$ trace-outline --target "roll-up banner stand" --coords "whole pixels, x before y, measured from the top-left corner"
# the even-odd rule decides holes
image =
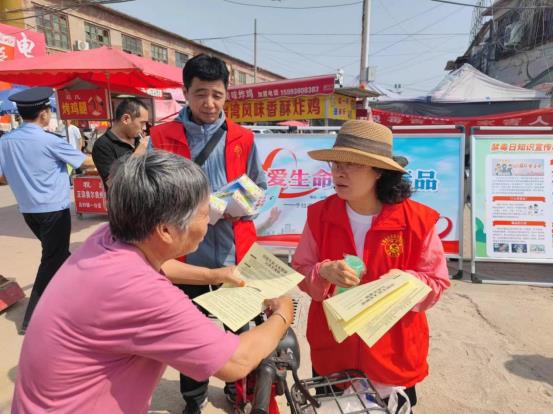
[[[305,223],[308,206],[334,193],[330,171],[327,163],[313,160],[307,155],[308,151],[332,147],[335,141],[337,128],[321,127],[330,132],[320,133],[320,129],[300,128],[297,133],[256,134],[255,141],[263,167],[267,175],[269,201],[255,220],[259,242],[279,252],[285,252],[290,257],[301,236]],[[409,161],[408,169],[414,192],[412,198],[433,208],[441,214],[437,227],[448,258],[459,258],[459,271],[454,277],[462,276],[463,183],[464,151],[464,134],[463,129],[455,126],[425,126],[420,128],[394,128],[394,155],[404,155]]]
[[[472,246],[471,279],[478,283],[514,284],[553,287],[553,282],[536,282],[525,280],[486,280],[484,275],[476,273],[476,262],[499,262],[545,264],[553,264],[553,127],[476,127],[471,130],[471,194],[472,198],[471,221]]]
[[[449,125],[401,126],[392,127],[394,138],[394,155],[405,155],[409,161],[407,169],[411,178],[413,191],[412,199],[420,202],[434,209],[441,215],[436,225],[439,236],[443,244],[446,257],[457,260],[458,265],[457,272],[452,275],[455,280],[463,277],[463,231],[464,185],[465,131],[463,126]]]

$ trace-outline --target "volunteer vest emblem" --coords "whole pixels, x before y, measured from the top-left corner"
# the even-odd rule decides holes
[[[400,256],[403,252],[403,237],[399,234],[393,234],[384,238],[381,242],[381,244],[384,248],[386,255],[390,257],[396,258]]]
[[[235,145],[233,151],[236,157],[240,158],[242,155],[242,147],[239,145]]]

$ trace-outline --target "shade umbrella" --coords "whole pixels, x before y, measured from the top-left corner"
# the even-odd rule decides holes
[[[76,79],[80,79],[115,90],[117,86],[137,88],[159,88],[178,87],[182,86],[182,71],[177,67],[153,61],[149,59],[129,54],[117,49],[105,47],[88,50],[54,54],[28,59],[21,59],[3,62],[0,66],[0,80],[30,86],[49,86],[58,88]]]
[[[286,121],[278,122],[277,125],[282,126],[302,127],[306,127],[310,125],[306,122],[299,121],[295,120],[288,120],[290,121]]]
[[[14,85],[10,88],[0,91],[0,115],[11,114],[18,114],[16,103],[11,101],[8,98],[12,95],[27,89],[29,88],[26,86],[18,85]],[[56,110],[56,102],[53,94],[50,98],[50,102],[51,108],[55,113]]]

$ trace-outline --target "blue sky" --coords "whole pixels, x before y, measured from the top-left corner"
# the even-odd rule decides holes
[[[116,4],[111,7],[191,39],[201,39],[242,35],[225,39],[201,40],[205,45],[253,63],[253,24],[256,17],[258,36],[258,65],[287,77],[301,77],[333,73],[339,68],[344,69],[346,84],[354,84],[359,73],[360,40],[362,3],[352,0],[157,0],[137,0],[126,3]],[[439,3],[428,0],[372,0],[369,54],[369,66],[376,66],[376,81],[388,88],[401,83],[404,95],[415,95],[423,93],[434,87],[445,74],[444,68],[447,61],[463,54],[468,45],[473,8]],[[304,7],[356,3],[343,7],[295,10],[237,5],[233,2],[279,7]],[[325,34],[309,36],[305,34]]]

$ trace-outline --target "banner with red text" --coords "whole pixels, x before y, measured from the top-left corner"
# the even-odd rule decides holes
[[[307,155],[308,151],[333,147],[335,136],[319,134],[257,134],[255,140],[266,175],[270,195],[275,188],[279,188],[278,197],[271,206],[260,214],[255,221],[260,241],[286,244],[297,242],[304,228],[308,206],[334,193],[331,172],[327,163],[313,160]],[[408,158],[410,164],[406,167],[414,192],[412,198],[427,205],[439,212],[440,218],[436,226],[447,254],[460,255],[460,238],[462,234],[462,175],[464,140],[464,134],[441,134],[421,133],[410,135],[406,134],[394,135],[394,153]]]
[[[225,105],[225,112],[228,117],[236,122],[265,122],[289,120],[324,119],[346,120],[355,118],[355,99],[347,96],[334,94],[332,95],[308,96],[301,96],[293,98],[261,99],[255,100],[233,101],[228,101]]]
[[[58,111],[61,119],[78,120],[106,120],[110,119],[109,115],[107,90],[103,89],[76,89],[72,90],[59,90],[57,94],[58,101]]]
[[[309,78],[291,79],[246,85],[238,85],[229,87],[228,92],[228,100],[232,101],[241,100],[275,98],[322,95],[333,94],[336,75],[323,75]]]
[[[406,114],[375,109],[370,110],[374,121],[390,127],[397,126],[441,125],[463,125],[468,132],[471,127],[480,126],[512,127],[515,126],[553,126],[553,107],[533,110],[504,113],[487,115],[479,117],[453,117],[449,118]],[[362,111],[358,110],[358,116]]]

